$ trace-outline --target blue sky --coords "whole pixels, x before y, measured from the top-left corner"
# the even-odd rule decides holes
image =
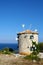
[[[43,40],[43,0],[0,0],[0,43],[14,43],[17,41],[15,39],[17,35],[17,32],[23,31],[24,30],[21,25],[24,24],[25,24],[25,30],[28,29],[29,29],[29,28],[32,23],[31,30],[35,31],[33,30],[37,29],[39,33],[39,41],[42,42]]]

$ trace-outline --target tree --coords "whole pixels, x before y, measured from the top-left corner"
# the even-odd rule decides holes
[[[32,41],[32,51],[36,53],[37,55],[39,52],[39,45],[35,42]]]
[[[38,54],[39,52],[39,46],[40,45],[36,44],[37,43],[32,41],[32,51],[33,51],[31,55],[32,55],[32,60],[39,60]]]
[[[40,59],[38,55],[39,51],[39,45],[35,43],[37,42],[32,41],[32,46],[31,50],[32,48],[32,53],[29,55],[28,55],[25,57],[24,58],[29,60],[30,58],[33,62],[33,60],[37,61],[41,60]]]
[[[39,46],[39,51],[42,52],[43,52],[43,42],[42,42],[38,44]]]

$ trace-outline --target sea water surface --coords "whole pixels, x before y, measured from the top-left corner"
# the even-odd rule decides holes
[[[7,47],[10,48],[11,48],[15,50],[19,49],[17,48],[18,44],[16,43],[0,43],[0,50]]]

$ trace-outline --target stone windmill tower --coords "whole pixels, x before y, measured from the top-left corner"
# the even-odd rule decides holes
[[[38,32],[35,32],[28,30],[21,32],[17,34],[18,36],[18,40],[19,52],[21,54],[26,54],[27,55],[31,53],[33,51],[31,50],[32,44],[32,40],[36,42],[38,45]]]

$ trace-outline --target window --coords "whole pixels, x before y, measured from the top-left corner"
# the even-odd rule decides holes
[[[34,36],[32,35],[31,34],[30,39],[34,39]]]
[[[26,38],[28,36],[26,35],[23,37]]]
[[[29,48],[29,47],[30,46],[26,47]]]

